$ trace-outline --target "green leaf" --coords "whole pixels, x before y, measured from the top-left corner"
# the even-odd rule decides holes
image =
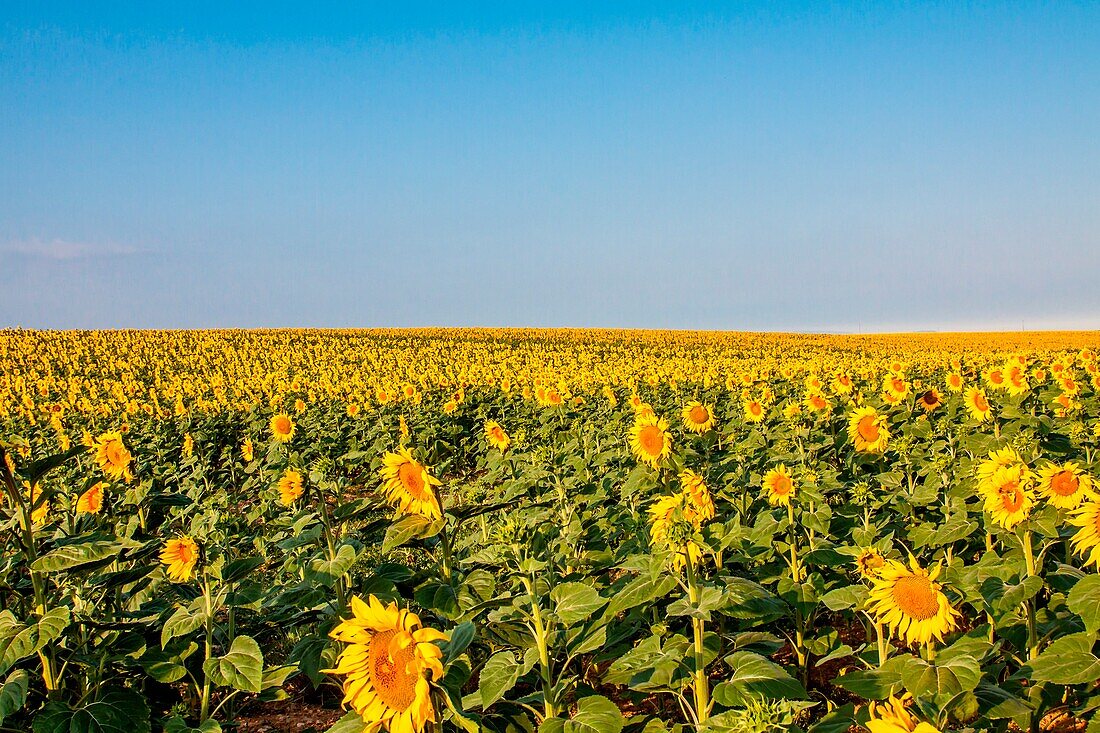
[[[221,657],[206,660],[203,666],[204,672],[213,683],[219,686],[230,687],[247,692],[257,693],[261,691],[263,678],[263,657],[257,642],[249,636],[238,636],[233,642],[228,653]]]
[[[159,649],[149,649],[142,656],[139,661],[145,671],[154,679],[163,683],[170,683],[175,682],[183,678],[187,672],[184,662],[189,657],[198,649],[198,645],[193,642],[188,644],[177,652],[171,654]]]
[[[22,659],[31,655],[61,635],[70,622],[70,610],[66,607],[58,607],[48,611],[34,623],[29,625],[22,625],[17,622],[11,612],[6,610],[0,613],[0,674],[4,674]]]
[[[111,557],[117,556],[119,552],[126,545],[111,541],[93,541],[60,547],[41,557],[31,564],[31,569],[37,572],[46,573],[58,572]]]
[[[330,560],[323,558],[312,559],[305,571],[306,581],[319,583],[326,587],[332,587],[356,562],[358,554],[355,548],[349,544],[342,544],[336,552],[336,557]]]
[[[48,703],[33,720],[33,733],[147,733],[151,730],[149,709],[141,694],[128,688],[110,687],[103,691],[97,700],[72,708],[63,702],[56,701]]]
[[[589,585],[576,582],[568,582],[556,586],[551,592],[550,596],[553,603],[553,611],[564,625],[570,626],[589,617],[607,603],[607,599],[603,598],[596,590]]]
[[[820,600],[829,610],[834,612],[859,607],[867,596],[867,589],[862,585],[853,585],[834,589],[823,595]]]
[[[235,559],[229,562],[222,568],[221,575],[221,579],[225,582],[229,583],[238,581],[245,577],[261,566],[266,561],[261,557],[246,557]]]
[[[1080,616],[1084,622],[1086,631],[1093,632],[1100,630],[1100,574],[1091,574],[1078,581],[1070,591],[1068,598],[1069,609]]]
[[[221,733],[222,729],[219,723],[212,718],[209,719],[197,727],[190,727],[183,718],[177,715],[164,722],[164,733]]]
[[[616,705],[603,696],[588,696],[577,701],[577,714],[570,720],[559,718],[546,719],[539,728],[539,733],[620,733],[626,723],[622,714]]]
[[[656,598],[666,596],[676,585],[676,579],[670,575],[665,574],[655,578],[641,577],[634,579],[626,585],[611,598],[605,613],[605,617],[613,617],[626,610],[648,603]]]
[[[353,711],[350,711],[334,724],[327,729],[325,733],[362,733],[365,727],[365,724],[362,717]]]
[[[0,725],[8,717],[22,708],[26,701],[29,685],[29,675],[26,670],[22,669],[11,672],[0,689]]]
[[[479,681],[479,692],[482,709],[486,709],[513,688],[521,674],[521,667],[511,651],[500,651],[490,657],[482,668]]]
[[[1046,681],[1064,685],[1087,683],[1100,679],[1100,660],[1091,650],[1095,642],[1095,635],[1090,633],[1079,633],[1069,635],[1056,640],[1042,653],[1028,664],[1021,672],[1030,671],[1029,677],[1038,682]]]
[[[732,668],[729,679],[716,685],[714,691],[714,699],[721,704],[727,706],[742,706],[755,699],[806,699],[807,693],[803,686],[781,667],[760,655],[742,650],[725,658],[726,663]]]
[[[180,606],[167,620],[161,630],[161,647],[166,647],[173,638],[187,635],[201,627],[204,622],[204,613],[190,607]]]
[[[390,524],[386,531],[381,552],[385,554],[405,544],[413,539],[424,539],[436,535],[443,527],[443,520],[433,521],[419,515],[410,514],[403,516]]]
[[[444,667],[448,666],[450,663],[462,655],[475,637],[476,629],[475,625],[471,622],[467,621],[457,625],[450,633],[449,639],[443,646],[444,655],[443,660]]]
[[[862,671],[858,670],[841,675],[832,680],[833,684],[867,699],[876,700],[885,699],[903,687],[901,669],[906,659],[895,657],[879,668]]]
[[[902,680],[905,687],[914,697],[934,696],[943,701],[960,692],[971,692],[978,684],[981,678],[981,669],[978,660],[968,655],[960,654],[949,659],[932,663],[916,657],[909,657],[902,671]]]

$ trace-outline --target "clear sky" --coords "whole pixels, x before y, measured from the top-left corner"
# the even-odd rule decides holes
[[[5,1],[0,4],[0,327],[119,327],[530,325],[857,331],[962,328],[1100,327],[1100,2],[789,3],[398,2],[339,9],[316,3]]]

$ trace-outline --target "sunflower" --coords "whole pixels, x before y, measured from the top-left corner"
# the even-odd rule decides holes
[[[682,491],[687,498],[688,508],[696,514],[701,520],[706,521],[713,519],[716,514],[715,504],[702,476],[688,468],[680,473],[680,477]]]
[[[445,402],[442,408],[443,413],[449,415],[454,413],[457,409],[458,405],[455,400],[449,400]]]
[[[76,509],[76,513],[97,514],[101,511],[103,505],[104,491],[104,484],[101,482],[97,482],[81,494],[77,502]]]
[[[984,390],[976,387],[966,389],[965,402],[968,411],[973,419],[979,422],[984,422],[992,418],[991,408]]]
[[[1060,509],[1075,509],[1084,500],[1093,496],[1091,477],[1083,472],[1077,464],[1071,461],[1061,465],[1050,463],[1038,473],[1038,488],[1047,497],[1049,502]]]
[[[364,602],[359,596],[351,599],[352,618],[342,621],[330,633],[331,638],[346,645],[337,658],[335,668],[322,671],[344,677],[342,688],[345,694],[343,703],[359,714],[366,725],[362,733],[374,733],[383,730],[393,733],[420,733],[428,723],[436,721],[436,712],[432,704],[430,682],[443,678],[442,651],[434,642],[448,639],[447,634],[422,626],[418,616],[394,603],[384,606],[372,595]]]
[[[907,381],[899,374],[892,374],[884,378],[883,385],[883,393],[894,401],[900,401],[909,395],[910,391],[910,387]]]
[[[998,468],[988,480],[980,486],[985,498],[985,508],[996,522],[1007,529],[1011,529],[1029,516],[1034,501],[1030,487],[1031,475],[1027,469],[1017,465]]]
[[[31,512],[31,519],[32,525],[40,525],[44,523],[48,517],[51,510],[50,502],[48,499],[40,501],[42,494],[41,486],[37,482],[32,485],[23,480],[22,484],[26,494],[25,502],[27,507]]]
[[[791,498],[795,493],[795,485],[788,469],[784,464],[780,464],[765,474],[762,484],[767,493],[767,500],[771,506],[789,506]]]
[[[182,455],[188,458],[192,457],[194,452],[194,440],[190,433],[185,433],[182,449]]]
[[[346,412],[347,416],[353,418],[357,416],[360,411],[360,407],[358,403],[354,402],[349,402],[346,407]]]
[[[1018,452],[1009,446],[991,452],[987,458],[977,467],[976,474],[979,484],[979,489],[984,490],[984,486],[998,469],[1011,466],[1019,466],[1026,469],[1026,464]]]
[[[650,519],[650,541],[652,545],[663,549],[671,554],[670,560],[674,569],[681,570],[689,561],[696,567],[701,561],[703,552],[701,547],[694,539],[694,533],[701,530],[703,519],[690,505],[691,501],[686,492],[682,491],[676,494],[659,497],[649,509]]]
[[[106,475],[115,480],[124,480],[128,482],[132,479],[132,473],[130,467],[132,456],[124,444],[120,432],[106,432],[95,438],[96,462]]]
[[[254,461],[254,447],[251,438],[246,438],[241,446],[241,454],[244,461],[249,462]]]
[[[946,386],[949,391],[957,393],[961,392],[965,383],[963,377],[958,372],[950,372],[946,378]]]
[[[900,699],[892,696],[885,702],[870,702],[868,709],[870,717],[866,725],[870,733],[940,733],[939,729],[929,723],[917,720],[906,708],[906,696]]]
[[[944,636],[955,628],[958,614],[951,606],[936,580],[942,567],[938,565],[929,572],[921,568],[916,559],[911,554],[908,566],[895,560],[887,560],[873,584],[868,600],[868,608],[878,623],[883,624],[906,643],[910,644],[930,642],[933,638],[942,641]]]
[[[194,540],[185,536],[180,538],[167,540],[160,554],[160,560],[161,564],[168,566],[166,572],[169,578],[177,582],[186,582],[192,578],[199,554],[199,549]]]
[[[270,421],[270,428],[274,440],[283,443],[287,443],[293,438],[295,431],[295,426],[291,418],[283,412],[272,417]]]
[[[766,413],[764,408],[760,401],[750,399],[746,399],[743,404],[743,411],[746,422],[753,423],[758,423],[764,420]]]
[[[430,475],[425,467],[417,461],[407,447],[402,447],[396,453],[390,452],[383,457],[383,466],[380,470],[384,490],[389,501],[395,504],[400,514],[416,514],[431,519],[438,519],[442,516],[440,502],[433,487],[441,485],[440,481]]]
[[[638,417],[630,431],[630,443],[633,451],[639,460],[650,465],[655,468],[671,454],[671,437],[668,433],[668,422],[653,415],[645,417]]]
[[[1068,523],[1079,528],[1070,540],[1075,552],[1084,558],[1086,566],[1092,564],[1100,570],[1100,500],[1094,499],[1083,504],[1075,510]]]
[[[879,578],[881,570],[886,565],[886,560],[878,550],[872,547],[861,548],[860,553],[857,557],[855,562],[861,577],[865,579],[875,579]]]
[[[699,434],[703,434],[714,426],[715,420],[712,408],[697,401],[690,401],[681,411],[683,421],[687,429],[692,432]]]
[[[871,406],[865,406],[857,409],[850,415],[848,423],[848,434],[854,445],[857,452],[872,453],[880,453],[885,450],[889,437],[889,432],[885,422],[885,416],[881,415]]]
[[[496,421],[487,421],[484,427],[487,438],[491,446],[503,452],[509,447],[511,441],[509,437],[502,427]]]
[[[825,412],[832,406],[823,395],[818,392],[812,392],[806,396],[804,403],[809,410],[816,413]]]
[[[303,493],[303,479],[301,473],[296,470],[288,469],[279,480],[277,485],[280,495],[280,502],[285,506],[289,506],[295,502]]]
[[[841,373],[836,375],[832,382],[832,388],[835,394],[840,395],[845,395],[849,394],[853,391],[854,387],[851,377],[846,374]]]
[[[917,401],[918,406],[926,413],[931,413],[942,405],[942,396],[937,389],[933,387],[922,394]]]

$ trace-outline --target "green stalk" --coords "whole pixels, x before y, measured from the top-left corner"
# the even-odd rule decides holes
[[[694,657],[695,667],[693,673],[694,680],[693,686],[696,720],[698,726],[708,719],[710,706],[709,693],[709,681],[705,668],[705,652],[703,643],[704,633],[704,624],[703,619],[692,617]],[[698,604],[700,596],[694,565],[685,545],[686,567],[689,602],[694,606]]]
[[[1024,605],[1027,622],[1028,636],[1028,661],[1033,660],[1039,653],[1039,646],[1036,627],[1034,599],[1028,599]],[[1022,533],[1022,546],[1028,577],[1035,577],[1037,574],[1032,544],[1032,534],[1030,529],[1025,528]]]

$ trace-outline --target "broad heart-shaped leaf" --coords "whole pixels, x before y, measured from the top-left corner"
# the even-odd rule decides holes
[[[864,585],[852,585],[834,589],[824,594],[820,600],[829,610],[835,612],[857,607],[867,598],[867,591]]]
[[[878,668],[874,669],[856,671],[840,675],[832,680],[832,684],[854,693],[865,699],[882,700],[899,691],[902,687],[902,670],[908,659],[904,657],[894,657]]]
[[[589,617],[607,602],[593,587],[579,582],[567,582],[556,586],[551,592],[550,596],[553,603],[553,611],[563,625],[570,626]]]
[[[131,689],[119,687],[105,689],[95,701],[83,703],[80,707],[71,708],[65,703],[56,701],[47,704],[33,720],[33,733],[148,733],[150,729],[150,711],[142,695]]]
[[[1033,660],[1021,671],[1036,681],[1048,681],[1057,684],[1068,685],[1092,682],[1100,678],[1100,660],[1091,650],[1096,641],[1096,634],[1086,632],[1066,636],[1055,640],[1046,650]]]
[[[21,669],[12,672],[7,678],[0,689],[0,725],[8,717],[22,708],[26,701],[29,684],[29,676],[27,670]]]
[[[173,638],[187,635],[201,627],[204,623],[205,617],[205,612],[199,609],[196,603],[192,603],[190,607],[180,606],[165,622],[161,631],[161,647],[166,647]]]
[[[78,544],[67,545],[56,549],[41,557],[31,564],[31,569],[37,572],[46,573],[58,572],[115,556],[126,546],[121,543],[110,541],[91,541]]]
[[[304,574],[308,582],[315,582],[331,588],[337,581],[342,576],[354,565],[357,558],[357,553],[354,547],[349,544],[342,544],[336,552],[336,557],[330,560],[323,558],[311,560]]]
[[[443,520],[432,521],[420,515],[410,514],[401,517],[390,524],[386,531],[381,552],[385,554],[415,538],[423,539],[434,536],[443,528]]]
[[[1100,574],[1091,574],[1081,579],[1074,585],[1069,594],[1068,601],[1069,609],[1081,617],[1085,625],[1086,631],[1093,632],[1100,630]]]
[[[794,678],[779,666],[762,656],[751,652],[741,651],[728,656],[725,660],[732,670],[729,679],[716,685],[714,692],[714,699],[721,704],[730,707],[744,705],[754,699],[806,699],[807,693],[803,686]]]
[[[510,651],[500,651],[489,658],[481,670],[479,681],[479,692],[482,709],[485,709],[504,696],[516,684],[521,672],[521,666],[516,660],[514,653]]]
[[[219,686],[230,687],[247,692],[257,693],[261,691],[263,678],[263,657],[257,642],[249,636],[238,636],[233,642],[229,651],[225,656],[206,660],[203,666],[203,671],[213,683]]]
[[[625,725],[625,721],[618,707],[605,697],[596,695],[583,698],[577,702],[577,713],[572,719],[552,718],[545,720],[539,728],[539,733],[620,733]]]
[[[70,614],[68,607],[58,607],[48,611],[33,623],[28,625],[22,625],[17,622],[11,612],[6,610],[0,613],[0,674],[4,674],[20,660],[36,652],[50,642],[59,637],[69,624]]]
[[[922,659],[910,656],[902,670],[902,680],[906,690],[916,697],[935,696],[938,700],[943,701],[960,692],[969,692],[977,686],[981,678],[981,669],[978,660],[971,656],[963,654],[959,654],[949,659],[931,664]]]
[[[235,582],[242,579],[262,565],[266,561],[261,557],[245,557],[235,559],[225,564],[221,571],[221,579],[225,582]]]
[[[676,585],[676,580],[673,576],[667,574],[652,578],[644,576],[634,579],[617,592],[610,600],[604,616],[613,617],[622,612],[646,603],[656,598],[667,595]]]

